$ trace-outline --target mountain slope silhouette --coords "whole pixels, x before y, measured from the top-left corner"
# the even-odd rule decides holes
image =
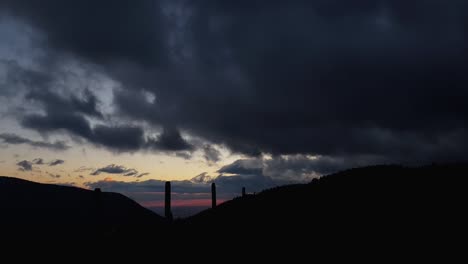
[[[98,238],[121,236],[153,231],[164,224],[164,219],[149,210],[144,208],[132,200],[120,194],[114,193],[92,191],[73,187],[37,183],[15,178],[0,177],[0,225],[5,230],[1,233],[3,237],[22,238]]]
[[[280,236],[282,243],[304,241],[328,241],[353,243],[357,239],[368,241],[392,241],[397,238],[400,243],[411,241],[438,241],[462,239],[467,219],[465,215],[466,186],[465,179],[468,174],[468,164],[452,164],[411,168],[399,166],[379,166],[351,169],[317,179],[307,184],[287,185],[266,190],[257,194],[237,198],[185,219],[180,219],[169,225],[165,219],[142,207],[121,194],[92,191],[71,187],[35,183],[14,178],[0,177],[0,223],[3,238],[124,238],[132,237],[141,238],[158,237],[160,241],[169,238],[178,241],[185,239],[196,242],[196,238],[208,236],[214,241],[229,241],[239,236],[244,240],[273,242]]]
[[[399,166],[375,166],[348,170],[314,180],[310,183],[284,186],[266,190],[258,194],[234,199],[209,210],[202,212],[179,223],[182,229],[198,230],[202,232],[213,226],[224,227],[224,235],[238,236],[238,229],[247,234],[277,234],[310,238],[357,237],[369,236],[380,241],[386,237],[405,236],[413,235],[418,238],[439,234],[456,233],[466,219],[464,215],[466,186],[465,179],[468,174],[468,164],[453,164],[451,165],[437,165],[415,168],[410,168]]]

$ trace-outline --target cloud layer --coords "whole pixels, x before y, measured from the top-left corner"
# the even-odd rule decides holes
[[[139,173],[136,169],[128,168],[124,166],[112,164],[105,167],[103,167],[93,171],[93,172],[89,174],[94,176],[99,175],[102,173],[113,174],[117,174],[125,176],[129,176],[133,177],[140,178],[144,176],[149,175],[149,173]]]
[[[24,99],[39,105],[39,111],[20,114],[19,121],[23,127],[45,133],[65,132],[93,144],[115,151],[155,151],[175,153],[188,158],[194,150],[201,149],[207,162],[218,162],[220,155],[216,148],[206,147],[211,143],[225,146],[233,152],[259,157],[263,153],[275,156],[270,166],[289,167],[290,171],[302,175],[298,170],[305,161],[309,171],[326,172],[348,165],[382,162],[423,162],[465,159],[468,142],[467,68],[468,4],[464,1],[394,1],[388,0],[351,2],[346,0],[236,1],[140,1],[130,4],[125,1],[82,1],[66,4],[56,0],[34,1],[1,1],[0,9],[31,26],[48,40],[40,46],[52,59],[41,62],[42,68],[53,71],[67,59],[83,62],[83,67],[95,70],[117,83],[110,98],[98,98],[98,88],[64,96],[57,92],[57,74],[49,74],[43,70],[22,71],[25,80],[38,80],[25,91]],[[106,99],[112,106],[112,111],[104,113],[99,106]],[[219,171],[245,170],[240,163]],[[33,145],[41,143],[27,140],[20,143],[8,143]],[[301,159],[310,155],[320,158],[313,161]]]
[[[15,164],[18,166],[18,170],[23,171],[31,171],[34,169],[33,165],[44,166],[42,165],[47,165],[50,167],[57,166],[61,165],[65,163],[65,161],[60,159],[56,159],[49,162],[46,162],[44,159],[40,158],[36,158],[31,161],[25,160],[24,160],[17,163]],[[60,177],[56,177],[54,178],[58,178]],[[57,175],[52,175],[55,176]]]
[[[64,141],[57,141],[52,143],[43,141],[38,141],[29,139],[19,136],[15,134],[2,133],[1,135],[0,133],[0,140],[3,140],[3,143],[11,145],[20,145],[22,144],[31,146],[37,148],[42,148],[60,151],[66,150],[70,148]]]

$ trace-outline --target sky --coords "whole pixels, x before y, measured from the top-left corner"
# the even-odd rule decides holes
[[[145,206],[161,212],[165,180],[173,182],[173,205],[180,215],[192,213],[210,205],[210,184],[214,181],[218,187],[218,200],[223,201],[238,195],[244,185],[250,193],[282,184],[307,182],[316,177],[352,167],[393,163],[413,165],[466,160],[468,146],[467,61],[468,2],[463,0],[442,1],[434,0],[369,0],[357,1],[339,0],[237,1],[143,0],[139,1],[103,0],[60,1],[0,0],[0,174],[46,183],[53,183],[122,192]]]

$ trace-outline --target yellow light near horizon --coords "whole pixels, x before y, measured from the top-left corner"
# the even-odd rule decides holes
[[[104,149],[92,148],[83,149],[76,146],[67,151],[61,152],[39,149],[35,149],[28,146],[17,145],[17,146],[0,149],[0,160],[4,161],[0,166],[0,175],[20,178],[33,181],[47,183],[72,184],[81,187],[85,187],[84,183],[113,179],[111,180],[128,182],[138,180],[142,181],[151,179],[164,180],[185,180],[190,179],[199,174],[205,172],[212,176],[217,175],[217,169],[242,157],[238,155],[231,155],[225,150],[221,150],[224,159],[216,164],[207,164],[201,153],[195,153],[191,159],[187,160],[167,154],[138,153],[130,154],[116,154]],[[139,173],[150,173],[140,179],[116,174],[110,174],[102,173],[99,175],[89,175],[95,170],[112,164],[119,165],[138,170]],[[58,166],[38,165],[33,165],[33,171],[19,171],[16,163],[23,160],[27,160],[31,161],[37,158],[43,158],[46,162],[58,159],[66,160],[64,164]],[[88,169],[80,172],[76,170],[82,166]],[[52,178],[50,174],[62,176],[59,178]]]

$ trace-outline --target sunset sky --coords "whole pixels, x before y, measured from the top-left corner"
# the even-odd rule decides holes
[[[160,0],[122,1],[0,0],[0,174],[46,183],[54,183],[121,192],[150,208],[161,208],[165,181],[173,181],[174,207],[205,207],[210,204],[209,185],[213,180],[217,183],[220,202],[238,195],[244,185],[249,193],[286,183],[307,182],[315,177],[351,167],[387,163],[419,164],[466,159],[468,145],[467,120],[468,106],[467,49],[468,1],[393,1],[301,0],[279,1],[220,1]]]

